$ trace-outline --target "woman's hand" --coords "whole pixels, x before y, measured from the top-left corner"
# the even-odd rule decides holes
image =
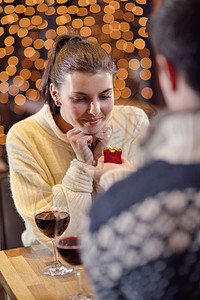
[[[94,157],[92,152],[88,146],[92,144],[93,137],[90,135],[86,134],[75,128],[73,128],[67,132],[67,138],[68,138],[73,149],[76,154],[76,156],[78,160],[87,164],[92,165],[94,160]]]
[[[135,171],[134,167],[123,157],[122,158],[122,164],[108,163],[104,163],[104,158],[102,155],[99,159],[96,167],[92,166],[84,166],[84,170],[96,181],[99,182],[100,179],[103,174],[110,170],[121,168],[126,168],[130,170]]]
[[[111,129],[108,125],[104,125],[104,127],[98,132],[93,136],[93,143],[95,146],[93,152],[94,156],[94,160],[97,162],[99,158],[99,157],[103,155],[103,149],[108,146],[109,141],[111,134]]]
[[[111,134],[111,130],[109,126],[105,125],[99,132],[94,135],[90,135],[86,134],[79,130],[75,128],[72,129],[67,132],[67,136],[74,151],[78,160],[87,164],[92,165],[95,159],[96,162],[103,153],[103,151],[104,147],[108,146],[109,139]]]

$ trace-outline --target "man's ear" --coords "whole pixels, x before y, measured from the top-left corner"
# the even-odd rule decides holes
[[[164,71],[166,74],[168,78],[170,83],[171,83],[171,87],[173,91],[176,90],[177,86],[177,74],[175,68],[172,64],[165,56],[161,54],[157,54],[156,57],[157,65],[158,63],[159,72],[162,71],[160,72]]]
[[[61,106],[61,101],[60,103],[59,98],[57,90],[55,88],[53,83],[51,83],[49,88],[50,92],[51,95],[54,101],[56,106]]]

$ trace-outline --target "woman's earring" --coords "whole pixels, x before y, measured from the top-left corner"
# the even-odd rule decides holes
[[[55,105],[59,107],[61,106],[61,103],[59,101],[55,101]]]

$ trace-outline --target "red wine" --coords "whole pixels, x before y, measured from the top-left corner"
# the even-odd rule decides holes
[[[55,236],[55,227],[57,226],[56,231],[57,229],[57,235],[60,236],[65,230],[68,226],[70,219],[70,217],[68,213],[66,212],[60,212],[59,215],[59,219],[56,220],[56,213],[58,216],[58,211],[46,211],[36,214],[35,219],[36,224],[42,233],[46,235],[46,236],[50,238],[54,238]]]
[[[59,252],[66,262],[67,262],[72,265],[81,265],[80,251],[81,247],[79,243],[80,236],[72,236],[70,237],[64,238],[57,241],[56,242],[56,246]]]

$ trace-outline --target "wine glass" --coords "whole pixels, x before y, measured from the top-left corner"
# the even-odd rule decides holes
[[[77,300],[94,300],[90,296],[86,295],[82,290],[80,282],[80,278],[81,260],[80,250],[81,250],[80,240],[81,236],[80,235],[70,236],[66,236],[65,233],[61,236],[56,237],[56,241],[55,241],[58,251],[65,261],[74,267],[75,271],[76,280],[76,284],[77,288],[76,295],[72,296],[69,296],[68,299]]]
[[[50,238],[51,237],[54,260],[53,264],[45,267],[42,273],[43,275],[54,276],[60,276],[68,274],[72,272],[73,268],[69,266],[68,267],[61,264],[58,259],[58,255],[57,250],[55,246],[55,229],[57,226],[57,235],[61,235],[65,231],[68,226],[70,219],[70,217],[67,202],[64,198],[61,203],[55,205],[52,203],[47,203],[46,206],[41,207],[39,199],[35,201],[35,213],[34,211],[35,222],[40,231],[45,235]]]

